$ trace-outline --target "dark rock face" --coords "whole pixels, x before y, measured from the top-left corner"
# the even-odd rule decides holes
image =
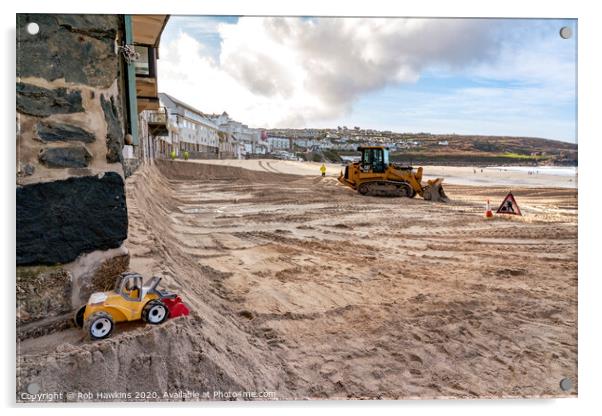
[[[53,80],[63,78],[68,82],[72,82],[107,88],[112,84],[117,77],[119,69],[119,57],[114,51],[114,43],[120,23],[119,15],[97,15],[17,14],[17,75],[21,77],[33,76]],[[26,27],[29,22],[36,22],[41,29],[38,34],[32,35],[27,32]]]
[[[93,133],[79,127],[63,123],[53,122],[39,122],[36,127],[38,136],[41,140],[48,142],[61,141],[78,141],[86,143],[90,143],[95,140],[95,136]]]
[[[23,83],[16,83],[16,106],[18,111],[22,113],[40,117],[46,117],[54,114],[83,112],[82,99],[80,91],[69,91],[64,88],[58,88],[52,90]]]
[[[107,145],[107,154],[106,158],[109,163],[122,162],[122,151],[124,144],[124,135],[121,126],[118,111],[113,98],[107,99],[101,94],[101,104],[107,125],[107,135],[106,139]]]
[[[123,179],[118,173],[108,172],[101,178],[94,176],[70,178],[66,180],[35,184],[18,187],[16,191],[16,265],[47,264],[66,263],[74,260],[82,253],[119,247],[127,237],[128,221]]]
[[[79,168],[88,166],[89,162],[92,158],[92,154],[83,146],[70,146],[72,147],[49,148],[44,149],[40,152],[39,159],[41,163],[51,168],[63,168],[67,167],[74,168]]]

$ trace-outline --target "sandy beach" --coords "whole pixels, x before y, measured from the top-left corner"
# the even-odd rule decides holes
[[[560,176],[497,171],[474,174],[471,168],[427,167],[428,175],[445,177],[451,203],[443,204],[416,199],[363,197],[335,181],[341,166],[328,166],[327,178],[317,176],[319,164],[268,160],[164,162],[140,168],[127,182],[131,268],[147,276],[162,274],[167,288],[179,292],[194,312],[190,317],[173,320],[160,327],[120,326],[111,339],[91,344],[76,328],[21,343],[20,370],[25,374],[35,371],[61,388],[173,390],[187,388],[275,392],[277,399],[335,399],[354,398],[387,399],[467,397],[552,397],[576,395],[577,388],[565,393],[559,389],[559,380],[569,376],[577,386],[577,190]],[[484,218],[484,200],[501,203],[510,186],[524,214],[520,217],[496,215],[491,221]]]
[[[562,170],[562,174],[542,168],[534,167],[517,169],[517,167],[488,167],[484,168],[474,167],[439,166],[423,166],[425,179],[432,179],[438,177],[444,178],[446,183],[458,185],[483,186],[536,187],[577,188],[577,173],[576,168],[556,168]],[[321,163],[311,162],[303,162],[268,159],[254,159],[252,160],[191,160],[192,163],[215,164],[215,165],[239,167],[250,170],[311,176],[319,175]],[[327,163],[327,176],[337,177],[345,165]],[[528,174],[529,170],[534,174]]]

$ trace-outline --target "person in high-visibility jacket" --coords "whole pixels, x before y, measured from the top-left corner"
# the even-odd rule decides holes
[[[320,168],[321,173],[324,178],[326,171],[326,167],[324,163],[323,163]]]

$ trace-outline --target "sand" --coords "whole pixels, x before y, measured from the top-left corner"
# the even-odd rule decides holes
[[[440,177],[445,178],[445,183],[458,185],[481,186],[504,186],[510,189],[516,187],[530,188],[539,187],[572,188],[577,188],[577,177],[575,168],[575,175],[564,175],[550,174],[554,171],[545,167],[539,168],[535,167],[522,169],[517,167],[484,167],[432,166],[423,166],[425,180]],[[320,173],[319,169],[322,164],[314,162],[302,162],[268,159],[258,160],[194,160],[189,162],[196,163],[241,167],[249,170],[310,176],[314,176]],[[337,177],[344,168],[344,164],[336,164],[326,163],[327,170],[326,176]],[[529,174],[527,169],[534,173]],[[560,168],[571,170],[573,168]]]
[[[485,186],[447,185],[450,204],[432,203],[420,199],[363,197],[337,183],[331,166],[325,179],[317,176],[319,165],[285,161],[199,161],[195,162],[162,162],[141,168],[126,182],[130,225],[127,246],[132,257],[131,268],[145,275],[162,274],[167,288],[179,292],[194,313],[161,326],[123,325],[108,341],[88,342],[75,329],[24,341],[20,352],[18,387],[35,378],[43,387],[69,391],[83,385],[96,391],[131,391],[142,389],[160,392],[157,400],[174,400],[161,395],[180,390],[273,392],[276,399],[374,399],[575,396],[577,391],[577,191],[570,188],[511,185],[524,216],[483,219],[485,199],[500,203],[509,186]],[[569,376],[575,387],[566,393],[559,389],[559,380]]]

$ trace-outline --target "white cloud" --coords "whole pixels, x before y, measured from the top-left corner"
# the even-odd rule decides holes
[[[218,112],[226,110],[233,116],[252,125],[277,126],[301,126],[309,123],[333,119],[349,112],[354,102],[364,93],[376,90],[393,83],[412,83],[418,79],[422,70],[429,65],[436,64],[458,67],[487,58],[491,54],[493,45],[488,25],[478,20],[444,19],[391,19],[319,18],[311,19],[289,18],[252,18],[242,18],[235,24],[219,24],[218,30],[222,40],[219,62],[211,58],[211,53],[192,37],[182,31],[175,40],[163,44],[159,61],[160,89],[187,101],[205,111]]]
[[[359,98],[392,85],[414,84],[425,71],[441,76],[458,74],[485,81],[482,88],[459,87],[447,96],[435,95],[438,101],[433,103],[408,96],[408,102],[420,103],[420,108],[404,107],[405,115],[421,113],[427,122],[448,117],[452,127],[454,114],[465,121],[474,116],[476,127],[488,121],[495,127],[504,126],[504,122],[495,122],[496,117],[506,116],[518,125],[521,114],[537,115],[542,103],[564,103],[574,99],[573,80],[567,73],[574,72],[574,60],[570,54],[571,48],[565,48],[561,54],[555,54],[557,38],[532,36],[541,27],[528,21],[520,22],[499,20],[455,19],[266,18],[240,18],[236,24],[222,23],[215,27],[221,39],[220,58],[184,30],[174,40],[162,43],[159,63],[160,89],[207,112],[227,111],[234,118],[254,126],[275,127],[279,126],[294,127],[326,125],[348,117]],[[487,79],[517,84],[515,88],[486,85]],[[525,37],[531,39],[532,44],[523,45]]]

